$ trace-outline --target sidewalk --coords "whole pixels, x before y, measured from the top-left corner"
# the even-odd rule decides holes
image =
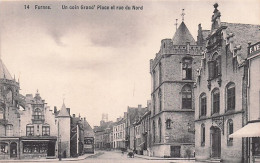
[[[169,158],[157,157],[153,157],[142,155],[135,154],[134,156],[140,158],[142,158],[148,160],[171,160],[185,162],[183,161],[188,162],[195,162],[195,158],[189,158],[191,159],[185,158]]]
[[[3,162],[22,162],[20,161],[25,162],[56,162],[60,160],[58,158],[52,159],[41,158],[39,159],[24,159],[8,160],[0,160],[0,163]],[[98,154],[102,152],[97,152],[93,154],[85,154],[76,158],[62,158],[61,162],[62,161],[76,161],[83,160],[87,158]]]

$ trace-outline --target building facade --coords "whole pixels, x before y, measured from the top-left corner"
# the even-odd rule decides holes
[[[154,59],[150,60],[150,70],[152,81],[152,86],[151,99],[152,103],[151,118],[151,134],[152,136],[151,155],[159,157],[193,157],[194,151],[194,113],[195,109],[194,104],[194,96],[193,85],[195,81],[195,77],[196,71],[199,67],[201,55],[203,48],[202,44],[203,36],[207,31],[200,30],[199,44],[194,39],[183,21],[176,31],[172,39],[163,39],[161,42],[161,46],[159,51]]]
[[[245,65],[245,60],[247,53],[247,41],[255,41],[259,32],[259,25],[239,24],[220,22],[221,15],[218,9],[218,4],[214,4],[214,10],[212,18],[212,24],[210,33],[206,41],[206,48],[203,54],[194,90],[195,100],[195,128],[196,132],[195,139],[196,160],[209,160],[227,162],[244,162],[246,157],[246,148],[245,141],[240,138],[230,138],[229,136],[235,131],[243,127],[246,123],[247,101],[247,73]]]
[[[113,128],[113,148],[116,149],[125,149],[126,147],[126,118],[119,118],[117,122],[114,123]]]

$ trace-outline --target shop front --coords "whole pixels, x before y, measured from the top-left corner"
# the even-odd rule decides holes
[[[21,159],[41,158],[56,158],[57,156],[57,149],[56,147],[57,137],[53,136],[48,136],[46,137],[23,137],[22,136],[20,145],[21,144],[20,148],[21,154]]]
[[[19,137],[1,137],[0,140],[0,160],[13,159],[18,159],[20,158],[19,153]]]

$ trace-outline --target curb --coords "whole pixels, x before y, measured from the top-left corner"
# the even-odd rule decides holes
[[[139,155],[135,155],[135,157],[136,157],[148,160],[170,160],[175,161],[173,160],[184,161],[192,161],[190,162],[195,161],[195,158],[188,159],[184,158],[167,158],[153,157],[148,157],[150,156],[146,157],[143,157]]]

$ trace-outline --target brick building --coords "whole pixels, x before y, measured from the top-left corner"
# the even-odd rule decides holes
[[[196,42],[190,33],[183,20],[175,33],[172,39],[163,39],[161,42],[161,46],[159,51],[154,59],[150,60],[150,71],[152,79],[152,88],[151,97],[152,101],[151,120],[151,133],[152,137],[151,152],[151,156],[166,157],[192,157],[194,152],[194,110],[195,112],[194,103],[194,96],[193,85],[195,81],[195,77],[196,71],[199,67],[201,55],[203,48],[202,44],[205,39],[205,36],[208,31],[203,30],[199,28],[198,42]]]
[[[229,135],[244,126],[246,122],[247,102],[247,71],[244,59],[247,57],[247,44],[249,41],[256,42],[259,37],[259,26],[246,24],[225,23],[220,21],[221,14],[217,8],[219,4],[214,4],[214,10],[212,18],[212,24],[210,33],[206,41],[206,48],[203,55],[198,73],[197,81],[195,85],[194,93],[195,101],[195,129],[196,131],[195,140],[196,160],[210,160],[228,162],[245,162],[246,154],[246,148],[245,141],[240,138],[230,138]]]

